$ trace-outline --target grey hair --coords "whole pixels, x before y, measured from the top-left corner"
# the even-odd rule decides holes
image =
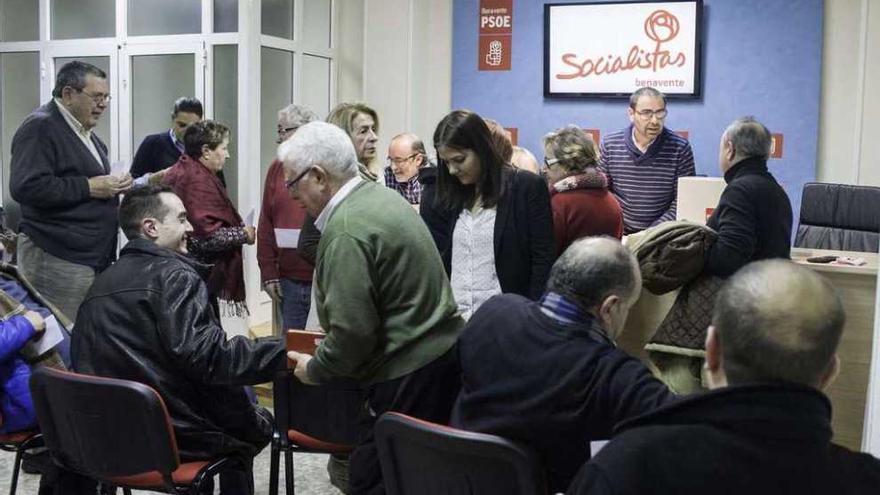
[[[358,162],[354,147],[350,138],[345,132],[337,126],[320,121],[313,121],[299,128],[293,136],[278,147],[278,157],[286,167],[293,169],[295,174],[299,174],[312,167],[319,166],[331,176],[340,179],[348,179],[354,177],[358,172]]]
[[[296,104],[291,104],[279,111],[277,115],[278,122],[294,128],[298,128],[310,122],[321,120],[316,113],[304,106]]]
[[[725,139],[731,143],[734,149],[737,158],[759,157],[765,160],[769,158],[772,141],[771,134],[769,130],[752,116],[746,116],[736,120],[726,128],[723,135]]]
[[[562,167],[569,171],[583,171],[588,168],[598,166],[598,152],[592,139],[580,128],[574,125],[569,125],[544,135],[543,143],[545,151],[551,151]]]
[[[816,387],[834,365],[834,355],[839,344],[846,318],[840,296],[826,279],[812,270],[787,260],[773,259],[750,263],[738,271],[727,281],[717,295],[712,319],[721,349],[723,368],[730,384],[788,382]]]
[[[557,260],[552,267],[547,284],[547,290],[558,293],[571,299],[584,309],[593,309],[604,301],[609,295],[616,295],[625,300],[633,300],[639,292],[639,269],[635,256],[617,240],[605,236],[584,238],[573,242]]]
[[[632,93],[629,100],[629,104],[631,108],[635,109],[638,101],[640,97],[647,96],[655,98],[659,98],[663,101],[664,107],[667,105],[666,97],[663,93],[656,89],[652,87],[643,87]]]
[[[97,78],[102,79],[107,79],[106,73],[99,68],[91,64],[84,62],[75,60],[67,63],[62,66],[57,75],[55,86],[52,92],[53,97],[60,98],[64,87],[70,87],[76,90],[80,91],[85,88],[87,75],[92,75]]]

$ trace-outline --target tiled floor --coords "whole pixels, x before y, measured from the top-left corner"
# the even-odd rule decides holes
[[[327,456],[318,454],[296,454],[294,460],[295,485],[297,495],[338,495],[342,493],[330,485],[326,470]],[[256,494],[269,494],[269,456],[270,450],[268,446],[255,460],[254,466]],[[14,457],[11,453],[0,451],[0,494],[8,493]],[[22,472],[20,477],[17,491],[18,495],[37,495],[39,476],[26,474]],[[284,494],[283,457],[279,475],[279,494]],[[136,491],[132,493],[149,493]]]

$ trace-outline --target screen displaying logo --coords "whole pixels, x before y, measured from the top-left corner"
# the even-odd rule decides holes
[[[697,1],[558,5],[545,6],[546,32],[545,91],[550,95],[627,95],[641,87],[651,86],[671,95],[698,95],[698,37],[702,2]]]

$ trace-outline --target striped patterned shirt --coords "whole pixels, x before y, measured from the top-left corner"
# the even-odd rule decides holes
[[[623,213],[624,229],[626,234],[637,232],[662,222],[675,219],[676,209],[677,181],[679,177],[695,175],[695,164],[692,150],[688,141],[664,127],[661,133],[643,154],[632,141],[632,126],[608,135],[601,141],[599,169],[608,176],[609,190],[617,197]]]

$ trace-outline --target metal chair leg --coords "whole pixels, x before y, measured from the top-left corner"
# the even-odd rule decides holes
[[[17,490],[17,485],[21,463],[21,458],[23,450],[20,447],[16,452],[16,454],[14,458],[14,462],[9,494],[11,495],[15,495]]]
[[[269,495],[277,495],[278,491],[279,464],[280,450],[274,438],[271,445],[270,458],[270,462]]]
[[[295,495],[294,473],[293,464],[293,453],[290,449],[285,452],[285,467],[286,495]]]

